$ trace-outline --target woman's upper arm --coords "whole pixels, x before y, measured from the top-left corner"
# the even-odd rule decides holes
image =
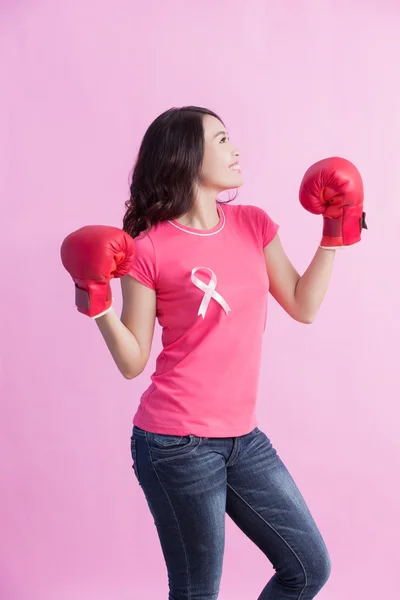
[[[295,296],[296,286],[300,278],[299,274],[287,256],[284,250],[278,233],[264,249],[264,255],[270,284],[270,293],[286,312],[295,319],[297,319]]]
[[[132,333],[135,337],[139,345],[144,362],[143,369],[149,358],[152,344],[155,325],[156,313],[156,291],[144,285],[129,275],[127,275],[121,278],[121,285],[123,300],[123,305],[121,317],[122,322]]]

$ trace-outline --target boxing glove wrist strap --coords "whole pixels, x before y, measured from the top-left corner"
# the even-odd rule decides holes
[[[113,301],[110,285],[108,281],[107,285],[101,284],[92,285],[88,286],[88,289],[81,288],[79,285],[75,284],[75,303],[78,311],[93,319],[104,315],[111,309]]]
[[[367,229],[365,215],[365,211],[361,215],[348,209],[342,217],[334,218],[324,217],[323,226],[323,235],[321,243],[321,247],[327,248],[348,246],[360,241],[362,228]]]

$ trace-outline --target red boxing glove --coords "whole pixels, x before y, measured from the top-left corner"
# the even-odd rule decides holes
[[[70,274],[75,284],[75,301],[78,311],[92,318],[96,318],[103,315],[111,309],[113,297],[111,292],[110,279],[124,276],[128,273],[134,261],[135,255],[135,245],[131,236],[120,229],[110,226],[94,225],[83,227],[68,235],[64,240],[61,247],[61,259],[64,267]]]
[[[314,214],[322,214],[324,218],[323,235],[320,247],[334,248],[352,245],[360,241],[362,228],[367,229],[363,207],[364,198],[362,177],[356,167],[349,161],[343,158],[333,157],[316,162],[306,172],[301,182],[299,194],[300,202],[305,209]]]

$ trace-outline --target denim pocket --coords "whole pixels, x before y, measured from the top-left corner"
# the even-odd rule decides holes
[[[188,440],[189,436],[179,436],[163,434],[153,434],[153,440],[156,445],[163,447],[167,447],[184,445]]]
[[[163,434],[148,433],[147,440],[152,459],[155,462],[166,459],[171,459],[185,456],[193,451],[201,443],[201,438],[195,436],[191,434],[184,436],[179,436]]]

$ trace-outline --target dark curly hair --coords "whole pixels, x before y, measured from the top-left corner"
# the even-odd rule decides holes
[[[204,155],[204,138],[203,119],[205,115],[213,116],[223,123],[219,116],[209,109],[193,106],[187,106],[180,108],[172,108],[164,112],[153,121],[145,133],[139,150],[130,185],[130,198],[125,203],[126,212],[123,218],[123,230],[134,238],[159,222],[178,218],[190,210],[194,201],[194,185],[199,175]]]

